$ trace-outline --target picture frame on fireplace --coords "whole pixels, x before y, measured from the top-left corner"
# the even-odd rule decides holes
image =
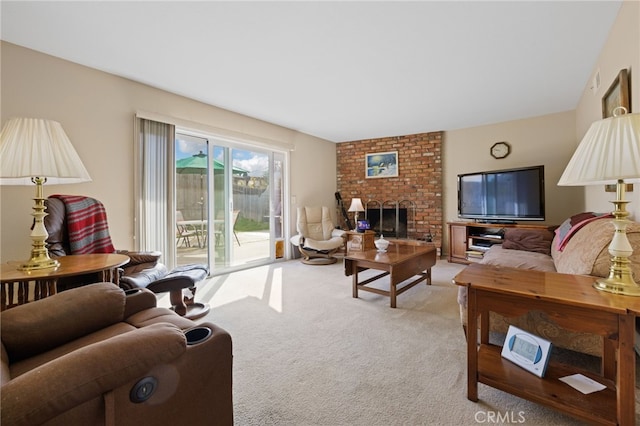
[[[365,178],[379,178],[398,177],[398,151],[392,151],[388,152],[369,153],[365,154]]]

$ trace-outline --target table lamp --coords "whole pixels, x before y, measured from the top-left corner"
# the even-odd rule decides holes
[[[640,113],[627,114],[625,108],[619,107],[613,112],[615,116],[594,122],[588,130],[566,168],[558,183],[561,186],[616,184],[616,200],[612,202],[615,208],[613,212],[615,232],[608,249],[612,257],[609,276],[597,280],[593,287],[603,291],[632,296],[640,296],[640,287],[633,279],[629,258],[634,251],[626,235],[629,212],[626,211],[625,188],[627,182],[640,182]]]
[[[46,242],[48,234],[44,224],[45,210],[43,191],[43,184],[65,184],[91,181],[91,178],[60,124],[50,120],[27,118],[15,118],[7,121],[0,134],[0,185],[36,185],[35,204],[33,208],[34,225],[31,234],[32,245],[31,258],[18,266],[18,270],[29,271],[58,267],[58,261],[49,257]]]
[[[348,210],[350,212],[354,212],[354,222],[357,229],[357,225],[359,212],[363,212],[365,210],[363,206],[362,202],[360,198],[354,198],[351,200],[351,204]]]

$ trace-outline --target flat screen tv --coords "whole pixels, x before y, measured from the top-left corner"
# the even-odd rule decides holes
[[[536,221],[545,221],[544,169],[544,165],[530,167],[462,174],[458,175],[458,214],[460,218],[474,219],[480,222],[499,222]]]

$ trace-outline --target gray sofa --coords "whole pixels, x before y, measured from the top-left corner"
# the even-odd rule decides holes
[[[610,257],[608,247],[614,232],[614,228],[611,217],[590,217],[584,213],[568,219],[555,233],[545,230],[506,229],[503,244],[491,246],[479,263],[526,269],[604,277],[609,275]],[[602,344],[600,337],[586,333],[577,333],[561,329],[541,312],[533,311],[524,316],[508,319],[491,312],[490,327],[492,332],[505,333],[511,324],[553,341],[556,346],[597,356],[601,356]],[[640,283],[640,223],[632,222],[627,229],[627,236],[634,250],[630,259],[635,280]],[[462,324],[466,329],[467,317],[467,296],[465,287],[459,287],[458,299]]]

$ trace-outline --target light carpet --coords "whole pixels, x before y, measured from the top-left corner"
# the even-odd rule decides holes
[[[241,425],[433,425],[516,424],[539,425],[576,425],[582,423],[557,412],[484,385],[479,385],[479,402],[472,402],[466,399],[466,343],[460,323],[456,296],[457,290],[450,280],[463,266],[440,261],[433,269],[433,283],[430,287],[422,283],[399,296],[396,309],[389,308],[389,298],[361,291],[358,299],[352,298],[351,278],[345,276],[342,263],[325,266],[312,266],[293,260],[212,278],[200,286],[196,298],[211,304],[212,310],[203,320],[217,323],[232,335],[234,358],[233,387],[235,424]],[[382,287],[389,284],[386,278],[378,281]]]

